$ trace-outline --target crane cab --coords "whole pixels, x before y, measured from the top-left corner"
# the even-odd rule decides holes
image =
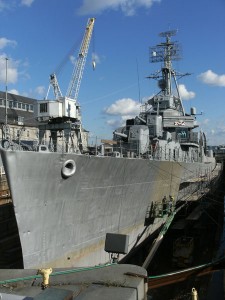
[[[50,119],[63,118],[68,118],[72,120],[80,120],[81,116],[80,115],[80,107],[77,103],[77,101],[67,97],[60,97],[56,100],[42,100],[38,101],[37,118],[38,122],[46,122],[50,120]]]

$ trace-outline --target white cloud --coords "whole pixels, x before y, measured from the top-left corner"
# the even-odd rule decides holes
[[[35,91],[38,95],[42,96],[46,93],[45,88],[44,86],[40,86],[36,87]]]
[[[126,122],[126,120],[134,118],[137,115],[121,115],[123,116],[118,116],[113,119],[110,119],[106,121],[107,124],[114,129],[122,126],[125,126]]]
[[[13,47],[17,45],[16,41],[7,39],[7,38],[2,37],[1,39],[0,37],[0,49],[2,49],[8,46],[13,46]]]
[[[76,58],[75,56],[71,55],[70,55],[69,59],[73,65],[76,64],[77,59]]]
[[[108,125],[114,128],[122,126],[121,119],[110,119],[106,121]]]
[[[30,7],[33,3],[36,0],[19,0],[21,1],[0,0],[0,12],[4,11],[5,10],[9,10],[16,9],[17,6],[25,6]]]
[[[20,95],[23,95],[25,97],[30,97],[30,94],[28,92],[24,92]]]
[[[107,108],[105,108],[104,112],[109,115],[113,115],[115,118],[107,120],[106,122],[110,127],[114,128],[114,129],[125,125],[127,119],[129,119],[133,118],[139,114],[140,110],[140,104],[137,102],[129,98],[126,98],[118,100],[116,102],[112,104]]]
[[[183,100],[187,100],[191,99],[195,97],[195,93],[191,91],[188,91],[185,86],[184,84],[181,84],[178,86],[180,95]]]
[[[209,124],[210,120],[208,119],[204,119],[202,123],[205,124]]]
[[[210,85],[216,86],[220,86],[224,87],[225,85],[225,75],[219,75],[215,73],[211,70],[209,70],[207,71],[202,73],[197,77],[204,83]]]
[[[15,95],[19,95],[19,94],[18,90],[14,89],[12,89],[8,91],[10,93]]]
[[[93,14],[99,14],[103,12],[105,10],[119,10],[119,9],[127,16],[133,16],[136,12],[136,11],[139,7],[150,8],[153,4],[155,2],[159,2],[162,0],[106,0],[83,0],[83,5],[79,8],[78,13],[82,15]]]
[[[223,125],[216,125],[215,128],[209,128],[207,132],[206,130],[206,137],[209,145],[217,145],[224,144],[225,134],[225,126]]]
[[[129,98],[125,98],[118,100],[114,103],[104,110],[106,114],[113,115],[121,115],[119,116],[126,115],[130,115],[135,116],[139,113],[140,109],[140,104],[137,102]]]
[[[208,130],[208,128],[211,124],[211,123],[210,119],[206,118],[206,119],[201,120],[203,121],[198,121],[198,125],[203,128],[205,129],[203,130],[204,132],[207,128]]]
[[[224,119],[223,114],[222,116],[218,117],[215,119],[205,119],[200,123],[200,127],[202,131],[206,134],[207,144],[210,145],[215,145],[224,144],[225,136],[225,130]]]
[[[0,0],[0,11],[2,11],[9,8],[9,4],[2,0]]]
[[[19,63],[20,62],[9,59],[8,61],[7,68],[7,83],[16,83],[18,79],[18,65]],[[5,58],[8,57],[4,54],[1,54],[0,57],[0,82],[4,82],[5,84],[6,78],[6,62]]]
[[[21,5],[23,5],[29,7],[31,6],[34,1],[35,0],[21,0]]]

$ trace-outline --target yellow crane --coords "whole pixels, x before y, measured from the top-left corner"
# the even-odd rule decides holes
[[[76,64],[75,64],[72,76],[66,95],[66,97],[76,100],[77,100],[78,95],[81,82],[84,68],[91,38],[94,26],[95,18],[90,18],[87,23],[86,29],[85,32],[81,45],[77,59]]]
[[[95,18],[89,18],[86,27],[85,31],[80,48],[74,67],[72,75],[66,95],[66,97],[75,100],[77,100],[80,87],[83,73],[87,56],[90,43],[93,31],[95,20]],[[59,85],[57,78],[56,73],[54,73],[50,75],[50,82],[46,97],[45,99],[48,99],[48,96],[51,85],[52,86],[55,98],[56,99],[58,99],[63,96],[61,91]],[[94,69],[95,67],[95,61],[92,62],[93,68]]]

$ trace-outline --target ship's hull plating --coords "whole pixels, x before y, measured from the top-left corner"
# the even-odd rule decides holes
[[[106,262],[110,258],[104,250],[105,233],[121,233],[129,235],[129,250],[161,226],[165,219],[157,218],[154,223],[147,228],[144,227],[146,212],[153,201],[161,201],[164,196],[172,195],[176,198],[178,194],[180,183],[185,177],[190,177],[197,173],[200,168],[208,169],[211,165],[199,164],[182,164],[177,162],[105,157],[99,157],[71,154],[10,151],[1,150],[2,158],[12,196],[21,243],[24,263],[24,268],[44,267],[49,266],[54,267],[81,266],[97,264]],[[75,162],[76,168],[75,174],[67,178],[61,175],[64,162],[71,159]]]

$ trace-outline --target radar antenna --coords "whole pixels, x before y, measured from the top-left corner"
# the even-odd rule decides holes
[[[177,34],[178,30],[169,30],[171,31],[167,31],[159,33],[159,36],[162,37],[168,37],[175,36]]]
[[[159,62],[164,62],[166,66],[167,67],[171,67],[171,61],[174,60],[179,60],[181,59],[180,52],[180,46],[177,41],[171,42],[171,41],[170,37],[176,35],[177,31],[178,30],[174,30],[170,31],[162,32],[158,35],[165,38],[166,36],[166,42],[162,43],[150,48],[150,59],[152,63]]]

